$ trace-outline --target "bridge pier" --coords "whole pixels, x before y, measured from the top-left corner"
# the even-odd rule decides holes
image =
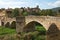
[[[21,16],[23,17],[16,17],[16,32],[20,34],[22,31],[23,33],[23,28],[25,25],[25,17]]]

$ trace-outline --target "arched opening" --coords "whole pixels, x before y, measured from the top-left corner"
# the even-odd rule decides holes
[[[49,28],[47,32],[47,34],[53,34],[59,32],[59,30],[56,24],[54,23],[52,23]]]
[[[10,28],[15,29],[16,29],[16,22],[14,20],[11,24]]]
[[[47,31],[47,40],[60,40],[60,32],[56,24],[54,23],[52,23]]]
[[[1,25],[4,26],[4,22],[1,22]]]
[[[5,25],[5,27],[11,28],[10,27],[10,23],[8,21]]]
[[[32,38],[33,40],[45,40],[46,39],[46,29],[43,27],[43,25],[35,21],[33,21],[27,24],[23,29],[24,32],[33,34]],[[38,32],[38,33],[37,32]],[[36,34],[37,33],[37,34]]]

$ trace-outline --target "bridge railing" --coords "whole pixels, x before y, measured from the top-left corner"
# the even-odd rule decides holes
[[[60,17],[48,16],[26,16],[24,17],[31,18],[41,18],[45,20],[49,20],[47,19],[52,20],[60,21]]]

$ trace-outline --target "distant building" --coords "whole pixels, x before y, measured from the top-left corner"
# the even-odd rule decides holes
[[[32,15],[34,11],[35,12],[34,14],[39,12],[40,10],[39,6],[37,5],[36,7],[33,8],[27,7],[26,9],[25,7],[21,7],[21,8],[14,8],[19,10],[19,16],[22,16],[24,12],[27,12],[29,15]],[[2,16],[4,13],[2,13],[5,10],[5,15],[6,15],[6,17],[14,17],[12,16],[12,12],[14,12],[14,9],[11,8],[5,9],[5,8],[2,8],[0,9],[0,15]],[[2,13],[2,14],[1,13]],[[13,15],[14,15],[14,14]]]

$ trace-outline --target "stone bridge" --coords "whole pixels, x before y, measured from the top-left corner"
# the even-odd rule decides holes
[[[47,31],[51,25],[54,24],[56,25],[59,30],[60,30],[60,17],[56,17],[48,16],[26,16],[24,17],[17,17],[16,19],[17,31],[18,32],[22,32],[24,27],[25,27],[30,23],[34,21],[41,24],[42,26],[43,24],[43,26]],[[29,24],[28,28],[30,26]],[[32,26],[32,25],[31,24],[31,26]]]
[[[34,31],[34,22],[40,23],[42,26],[43,24],[43,26],[46,30],[46,32],[48,36],[46,37],[48,37],[47,40],[60,40],[59,36],[60,38],[60,17],[47,16],[26,16],[24,17],[16,17],[16,29],[17,33],[28,31]]]
[[[47,40],[60,40],[60,17],[53,17],[53,16],[20,16],[20,17],[19,16],[15,18],[6,18],[6,17],[4,17],[0,20],[0,22],[2,22],[2,24],[4,24],[5,25],[8,21],[11,24],[14,21],[16,22],[16,31],[17,33],[25,32],[28,31],[29,33],[30,31],[35,31],[35,27],[34,26],[36,26],[34,24],[35,22],[38,23],[44,26],[43,27],[46,29],[46,33],[48,36],[47,36]],[[5,22],[3,23],[3,22]],[[1,23],[0,24],[1,25]]]
[[[1,17],[0,20],[0,26],[4,26],[8,23],[10,25],[14,22],[16,22],[16,18],[11,18],[5,17]],[[16,24],[15,23],[15,25],[16,25]]]

